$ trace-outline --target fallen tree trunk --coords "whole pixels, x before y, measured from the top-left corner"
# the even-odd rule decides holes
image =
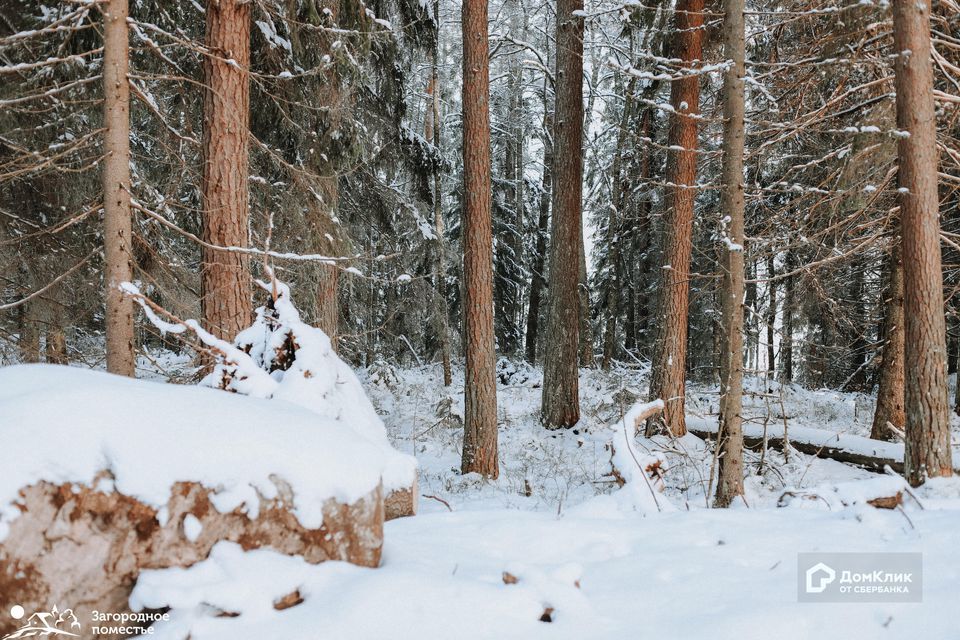
[[[898,474],[903,474],[903,466],[904,444],[875,440],[863,437],[810,428],[791,428],[787,439],[792,449],[806,454],[860,466],[868,470],[880,473],[888,466]],[[769,428],[765,436],[760,425],[744,425],[744,447],[755,450],[761,449],[766,441],[768,447],[784,450],[784,439],[782,428]],[[705,420],[695,421],[691,417],[688,421],[688,432],[705,440],[715,439],[717,434],[717,426]],[[954,464],[955,469],[960,467],[960,462],[955,457]]]

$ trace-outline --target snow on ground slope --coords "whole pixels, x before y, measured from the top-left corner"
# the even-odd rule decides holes
[[[706,509],[713,451],[696,437],[636,439],[637,452],[663,455],[670,465],[662,498],[677,508],[659,513],[634,511],[613,493],[618,490],[608,475],[610,429],[647,385],[642,371],[581,372],[582,423],[575,430],[547,433],[537,424],[541,378],[538,370],[503,363],[499,387],[501,478],[492,482],[459,474],[463,392],[462,372],[446,390],[435,367],[404,370],[378,365],[360,375],[397,448],[419,458],[422,515],[386,523],[383,565],[375,571],[332,562],[313,567],[265,550],[244,555],[228,543],[218,546],[208,560],[188,570],[149,572],[141,577],[131,602],[138,607],[172,606],[172,621],[156,626],[154,637],[181,640],[189,632],[193,640],[264,638],[355,640],[389,638],[535,638],[618,639],[626,637],[691,638],[925,638],[936,640],[960,637],[960,623],[950,609],[960,598],[960,480],[942,481],[918,494],[923,507],[909,497],[903,511],[879,510],[862,503],[872,492],[898,483],[855,467],[794,452],[747,453],[747,498],[730,510]],[[797,553],[812,551],[920,551],[924,559],[924,601],[920,604],[813,604],[797,602]],[[787,419],[791,428],[816,428],[859,436],[869,431],[870,397],[785,387],[781,406],[779,387],[755,384],[745,412],[753,425]],[[715,420],[716,392],[693,386],[687,412],[704,420]],[[279,611],[273,604],[296,591],[304,603]],[[784,508],[775,507],[785,490],[823,500],[794,499]],[[504,571],[517,580],[511,585],[504,582]]]

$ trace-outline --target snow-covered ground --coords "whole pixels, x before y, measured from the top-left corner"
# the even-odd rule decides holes
[[[747,453],[746,499],[727,510],[707,509],[714,450],[696,437],[635,439],[637,454],[663,456],[668,467],[656,507],[643,490],[630,500],[611,478],[609,443],[616,425],[647,387],[644,370],[582,371],[581,378],[582,420],[576,429],[549,433],[538,424],[541,374],[534,368],[503,362],[498,390],[501,474],[496,482],[459,474],[463,400],[462,372],[444,389],[438,366],[399,370],[383,363],[358,374],[396,449],[416,457],[420,468],[420,515],[387,522],[382,567],[370,570],[336,562],[314,565],[267,550],[244,553],[231,543],[220,543],[207,560],[185,570],[148,571],[141,576],[130,602],[136,607],[171,608],[171,621],[156,624],[152,637],[173,640],[255,639],[506,638],[900,638],[948,639],[960,637],[960,621],[950,607],[960,600],[960,479],[934,481],[906,498],[902,510],[877,509],[864,503],[874,489],[899,488],[899,481],[831,460],[773,450]],[[923,603],[814,604],[797,602],[798,552],[921,552],[923,556]],[[785,416],[790,430],[816,429],[859,437],[869,433],[874,400],[868,395],[806,390],[752,379],[745,409],[750,424],[781,430]],[[716,390],[693,385],[687,398],[691,425],[715,422]],[[154,354],[154,378],[183,377],[189,361],[169,354]],[[274,606],[294,594],[302,603],[281,610]],[[780,500],[786,491],[816,499]],[[960,443],[960,430],[955,422],[954,443]]]
[[[376,571],[333,562],[314,567],[267,550],[245,555],[229,544],[221,544],[209,560],[189,570],[151,573],[141,578],[132,600],[138,607],[174,606],[172,621],[155,628],[155,637],[194,640],[249,638],[625,638],[954,638],[960,636],[960,625],[949,609],[960,597],[960,560],[955,534],[960,528],[960,480],[940,482],[907,501],[904,510],[878,510],[857,500],[857,484],[844,486],[853,506],[844,507],[832,488],[838,483],[866,480],[865,486],[897,481],[834,461],[772,451],[748,454],[747,500],[726,511],[705,508],[713,451],[696,438],[636,440],[637,451],[664,454],[669,462],[662,514],[643,506],[637,512],[618,498],[610,475],[610,425],[618,421],[645,387],[643,371],[582,371],[583,420],[576,430],[547,433],[538,423],[540,372],[504,362],[499,390],[501,477],[493,482],[459,474],[463,394],[462,374],[445,390],[436,366],[403,371],[381,364],[360,375],[398,450],[415,455],[420,465],[421,515],[386,523],[383,565]],[[799,604],[797,590],[798,552],[921,551],[924,558],[923,604]],[[787,420],[791,429],[816,428],[854,435],[868,434],[873,401],[869,396],[789,388],[770,386],[754,381],[747,411],[753,424]],[[715,420],[716,394],[694,386],[688,402],[692,418]],[[798,500],[781,509],[776,504],[787,488],[825,495],[823,500]],[[297,590],[304,603],[278,612],[272,603]],[[210,612],[243,613],[236,618]]]

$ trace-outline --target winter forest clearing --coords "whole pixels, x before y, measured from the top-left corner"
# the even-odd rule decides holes
[[[213,639],[546,638],[959,638],[960,625],[950,609],[960,597],[960,7],[955,0],[772,1],[718,0],[432,0],[0,0],[0,640],[32,637]]]

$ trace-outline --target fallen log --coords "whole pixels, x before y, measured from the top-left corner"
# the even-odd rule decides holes
[[[904,444],[875,440],[864,437],[805,427],[795,427],[790,429],[787,439],[791,448],[805,454],[855,465],[874,472],[883,473],[888,466],[899,475],[903,473]],[[744,446],[749,449],[757,450],[762,448],[766,439],[767,446],[780,450],[784,449],[784,438],[782,426],[768,426],[766,437],[761,425],[744,425]],[[717,424],[707,420],[688,417],[688,432],[705,440],[714,440],[717,436]],[[954,456],[954,468],[960,473],[960,460]]]

